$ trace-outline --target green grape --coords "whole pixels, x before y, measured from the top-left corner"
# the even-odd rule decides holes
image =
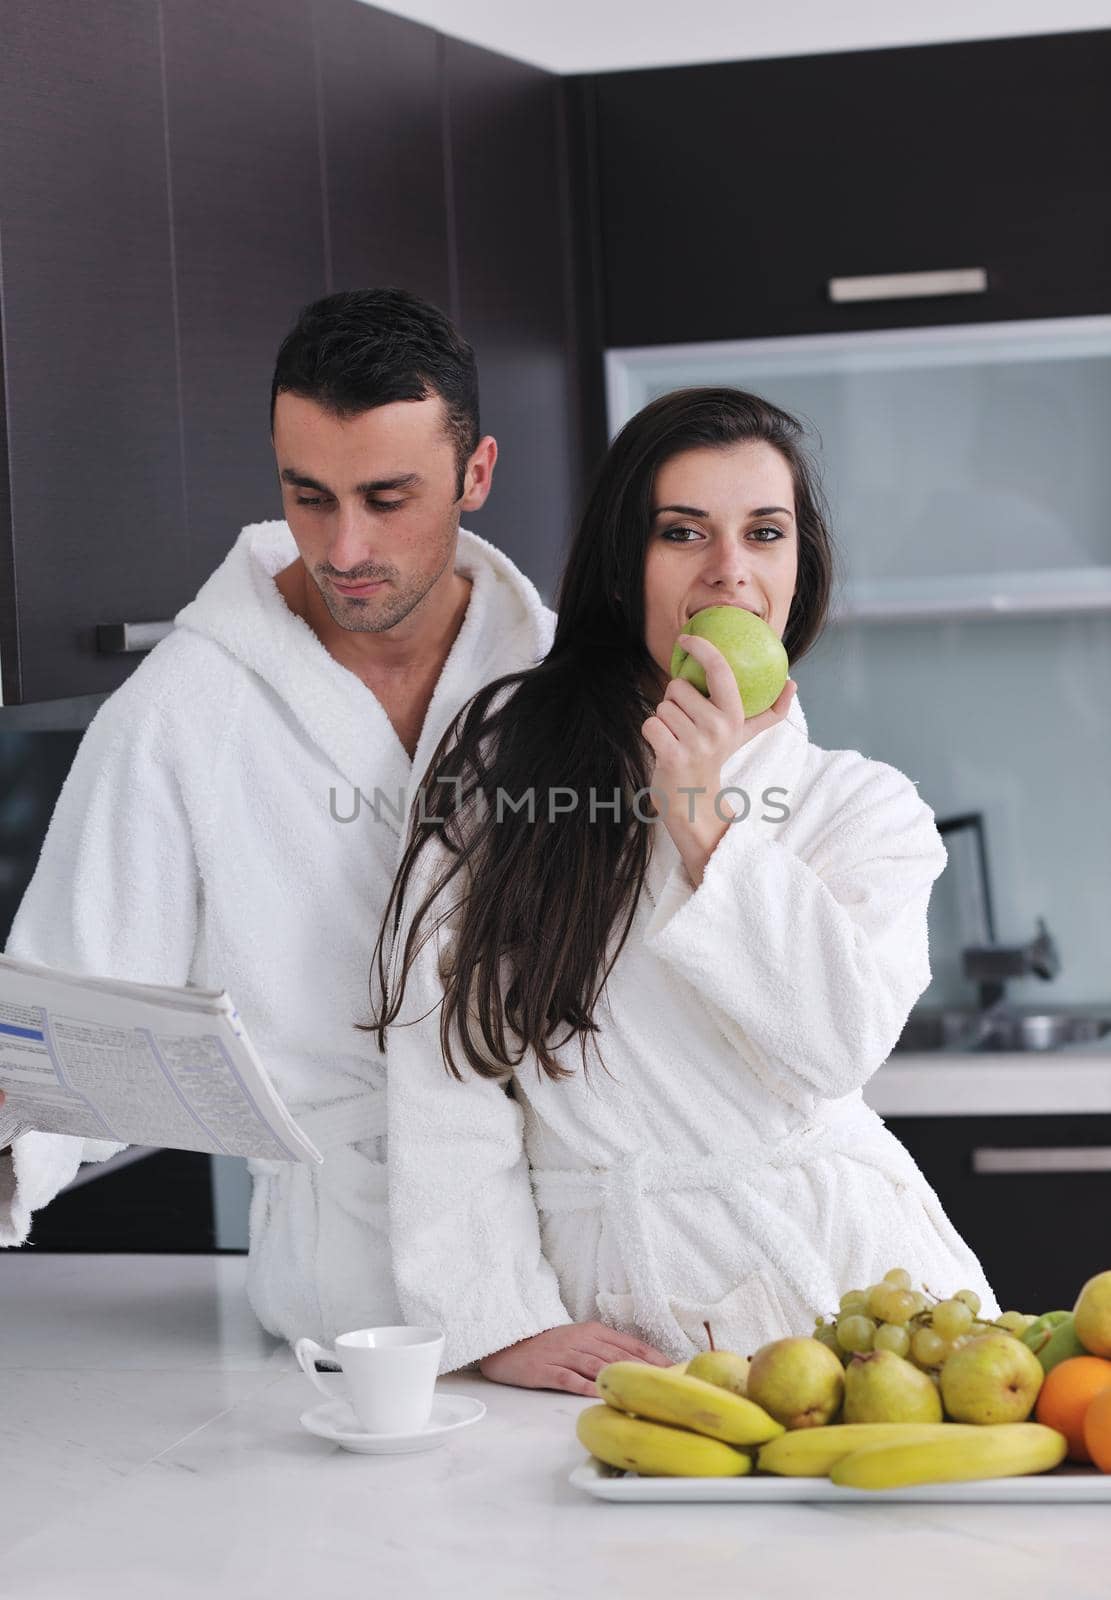
[[[969,1331],[973,1336],[993,1331],[996,1331],[991,1323],[978,1320],[974,1320],[971,1325]]]
[[[885,1273],[883,1281],[903,1290],[911,1290],[912,1284],[911,1274],[905,1269],[901,1268],[896,1268]]]
[[[923,1327],[917,1330],[912,1337],[911,1348],[916,1362],[925,1367],[932,1367],[940,1365],[949,1351],[948,1341],[931,1328]]]
[[[910,1350],[911,1336],[906,1326],[889,1323],[885,1323],[878,1327],[874,1336],[874,1348],[878,1350],[888,1350],[905,1358]]]
[[[966,1303],[972,1311],[974,1317],[978,1314],[981,1308],[981,1299],[974,1291],[967,1289],[960,1289],[952,1298]]]
[[[821,1343],[839,1355],[843,1352],[838,1341],[836,1327],[831,1324],[824,1324],[821,1328],[817,1329],[814,1336]]]
[[[927,1296],[921,1291],[917,1291],[911,1290],[915,1303],[915,1315],[929,1309],[930,1302]]]
[[[965,1301],[950,1299],[942,1302],[933,1308],[932,1323],[934,1329],[942,1339],[950,1340],[969,1331],[973,1324],[973,1313]]]
[[[861,1315],[865,1314],[869,1292],[868,1289],[854,1289],[847,1292],[840,1297],[839,1310],[846,1315]]]
[[[1028,1324],[1025,1314],[1012,1310],[1005,1312],[995,1320],[993,1326],[1004,1329],[1019,1336]]]
[[[914,1311],[914,1301],[911,1292],[888,1283],[882,1283],[870,1289],[867,1307],[868,1315],[878,1321],[894,1324],[903,1324],[908,1322]]]
[[[871,1319],[859,1314],[853,1314],[841,1318],[837,1326],[837,1339],[842,1349],[849,1352],[863,1352],[872,1349],[877,1324]]]

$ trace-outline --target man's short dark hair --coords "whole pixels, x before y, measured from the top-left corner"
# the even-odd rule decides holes
[[[277,394],[287,392],[312,400],[342,422],[371,409],[398,401],[417,401],[439,394],[445,405],[448,431],[454,443],[457,465],[457,497],[463,493],[466,463],[480,438],[477,370],[473,350],[439,309],[406,290],[388,287],[337,292],[306,305],[279,349],[271,390],[270,424],[272,436]]]

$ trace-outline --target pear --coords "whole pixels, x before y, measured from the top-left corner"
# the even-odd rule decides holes
[[[747,1358],[729,1350],[711,1350],[699,1353],[690,1359],[686,1369],[688,1375],[710,1383],[743,1397],[747,1394],[747,1381],[750,1363]]]
[[[840,1409],[844,1393],[844,1371],[841,1361],[827,1345],[812,1337],[801,1336],[781,1339],[762,1346],[750,1360],[746,1392],[747,1398],[760,1406],[787,1429],[820,1426],[832,1422]]]
[[[842,1420],[846,1423],[916,1422],[939,1423],[943,1421],[943,1408],[937,1387],[926,1373],[895,1352],[882,1350],[855,1354],[845,1372],[845,1394]]]
[[[973,1338],[949,1355],[941,1368],[940,1391],[946,1414],[952,1421],[987,1425],[1024,1422],[1031,1414],[1045,1375],[1040,1359],[1019,1339],[1001,1329]]]
[[[1085,1353],[1111,1359],[1111,1270],[1099,1273],[1088,1280],[1081,1289],[1073,1310],[1076,1333]]]

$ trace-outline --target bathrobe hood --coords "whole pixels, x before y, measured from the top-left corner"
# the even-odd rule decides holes
[[[275,576],[295,560],[299,551],[286,521],[274,520],[245,526],[225,560],[175,618],[176,627],[212,640],[267,685],[343,776],[356,788],[383,782],[383,756],[391,759],[401,783],[423,770],[445,728],[464,700],[488,679],[542,659],[550,647],[555,621],[532,582],[496,547],[466,529],[459,529],[455,570],[471,578],[473,587],[466,615],[439,680],[411,764],[383,708],[356,675],[332,657],[306,622],[291,612],[274,583]]]

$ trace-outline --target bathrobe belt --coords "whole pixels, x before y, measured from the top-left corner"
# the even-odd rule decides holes
[[[883,1151],[868,1151],[865,1136],[844,1143],[846,1128],[859,1120],[860,1102],[852,1102],[772,1143],[699,1156],[680,1156],[661,1151],[640,1151],[609,1168],[534,1170],[532,1176],[536,1205],[542,1216],[601,1209],[606,1230],[626,1273],[634,1320],[649,1335],[689,1343],[674,1314],[648,1231],[644,1196],[679,1191],[708,1191],[729,1199],[744,1185],[745,1242],[755,1245],[775,1275],[789,1285],[803,1305],[835,1305],[840,1293],[820,1252],[791,1216],[769,1201],[760,1184],[761,1171],[798,1164],[812,1155],[841,1144],[854,1158],[891,1170]]]

